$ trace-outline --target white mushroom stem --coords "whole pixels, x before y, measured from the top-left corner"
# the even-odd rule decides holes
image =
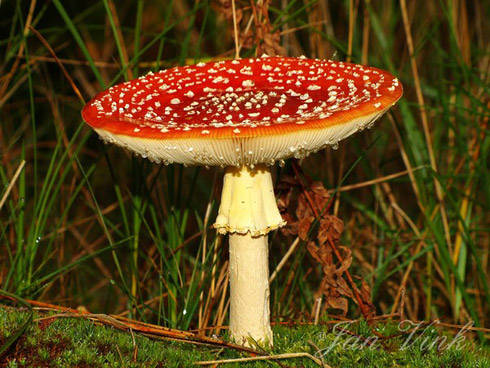
[[[249,346],[256,342],[261,345],[272,345],[273,339],[270,325],[269,288],[268,246],[267,235],[256,237],[246,234],[230,234],[229,241],[230,302],[230,312],[229,329],[232,339],[237,343]]]
[[[245,166],[240,168],[228,168],[225,174],[221,202],[215,226],[221,234],[229,233],[230,255],[230,331],[232,339],[238,343],[251,346],[254,342],[264,345],[272,345],[273,339],[270,324],[268,248],[267,233],[285,224],[278,210],[274,193],[270,169],[263,164],[251,169]]]

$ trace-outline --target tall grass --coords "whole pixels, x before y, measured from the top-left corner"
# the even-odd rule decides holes
[[[226,323],[227,296],[227,247],[210,227],[216,213],[221,170],[154,165],[114,147],[104,146],[80,119],[81,101],[58,65],[62,63],[86,100],[104,88],[159,68],[234,55],[233,24],[225,19],[218,2],[181,0],[119,2],[103,0],[84,2],[10,0],[0,5],[1,76],[0,81],[0,199],[6,198],[0,213],[0,288],[21,296],[111,312],[182,328],[203,328]],[[486,133],[489,114],[488,49],[484,2],[466,3],[460,0],[422,1],[324,1],[294,0],[271,2],[270,14],[273,31],[281,32],[281,44],[289,54],[361,62],[387,69],[400,78],[406,90],[403,100],[372,129],[343,143],[338,151],[320,152],[301,163],[306,174],[339,191],[335,211],[345,222],[343,241],[354,253],[353,271],[368,280],[379,314],[402,310],[411,319],[439,318],[460,322],[471,319],[484,326],[489,312],[488,268],[490,179],[487,164],[490,145]],[[301,243],[272,283],[273,314],[276,319],[310,318],[322,272]],[[274,233],[270,266],[274,269],[294,240]],[[56,60],[31,27],[38,31],[56,53]],[[349,185],[371,181],[371,185],[349,190]],[[243,48],[240,56],[254,56],[254,50]],[[288,163],[279,174],[293,173]],[[393,179],[384,179],[385,175],[402,172]],[[350,316],[359,315],[352,303]],[[240,9],[249,2],[236,1]]]

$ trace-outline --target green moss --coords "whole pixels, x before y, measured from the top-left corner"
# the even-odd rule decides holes
[[[43,320],[34,322],[17,342],[16,346],[0,359],[0,367],[112,367],[192,367],[196,361],[242,357],[247,356],[233,350],[199,346],[169,341],[155,341],[145,337],[131,334],[95,324],[82,318],[60,318],[53,320]],[[455,344],[447,349],[438,350],[435,341],[440,343],[444,337],[432,328],[425,330],[423,335],[415,335],[407,342],[407,337],[394,339],[367,347],[365,338],[373,337],[365,322],[349,327],[355,336],[329,332],[328,328],[320,326],[274,327],[275,346],[271,354],[305,352],[322,357],[331,367],[424,367],[490,367],[490,354],[488,348],[476,345],[467,340],[461,349]],[[29,313],[15,309],[0,307],[0,342],[10,336],[26,319]],[[284,362],[289,366],[316,367],[315,363],[305,358],[297,358]],[[398,327],[394,324],[382,325],[383,333],[395,332]],[[271,367],[271,362],[263,362],[246,363],[250,367]],[[35,320],[47,315],[35,313]],[[236,363],[227,366],[240,366],[245,363]]]

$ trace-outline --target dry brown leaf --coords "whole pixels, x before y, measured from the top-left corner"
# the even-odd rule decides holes
[[[359,303],[350,284],[345,280],[343,275],[350,267],[352,263],[352,253],[349,248],[342,246],[337,246],[342,261],[336,263],[333,250],[330,241],[338,245],[344,226],[343,221],[337,217],[328,213],[328,207],[331,202],[331,197],[322,182],[312,182],[305,189],[295,177],[285,176],[281,180],[278,186],[278,206],[283,217],[287,222],[287,226],[281,229],[283,234],[297,236],[306,243],[307,250],[314,260],[322,265],[323,278],[315,295],[317,297],[322,296],[324,301],[323,310],[330,309],[338,309],[344,316],[348,311],[348,299],[352,300],[357,304]],[[363,311],[367,310],[369,315],[374,315],[375,309],[371,302],[370,289],[366,282],[362,280],[360,293],[362,306],[360,306]],[[315,222],[316,216],[315,212],[319,214],[316,227]],[[315,211],[311,206],[315,205]]]
[[[313,224],[314,218],[313,216],[309,216],[307,217],[301,218],[297,223],[297,234],[301,240],[305,241],[309,240],[308,239],[309,232],[312,222]]]

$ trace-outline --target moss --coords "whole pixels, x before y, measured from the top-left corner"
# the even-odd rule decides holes
[[[173,367],[192,367],[196,361],[243,357],[241,353],[231,350],[205,347],[169,341],[156,341],[137,335],[133,338],[131,334],[95,324],[80,318],[64,318],[43,320],[34,322],[17,342],[0,360],[0,368],[9,367],[102,367],[146,367],[150,368]],[[424,367],[490,367],[490,356],[488,348],[465,341],[465,348],[459,349],[454,346],[447,349],[438,349],[436,344],[427,344],[442,338],[435,329],[427,329],[422,336],[427,338],[414,338],[404,345],[405,339],[393,339],[384,344],[374,344],[370,347],[364,346],[371,333],[365,322],[350,327],[356,336],[333,333],[321,326],[275,327],[275,347],[271,353],[277,354],[282,353],[305,352],[322,357],[331,367]],[[15,309],[0,307],[0,343],[12,334],[27,318],[27,312]],[[290,359],[285,365],[293,366],[316,367],[310,359]],[[396,332],[396,324],[382,325],[383,333]],[[270,362],[246,363],[250,367],[270,367]],[[47,316],[36,313],[35,319]],[[241,366],[237,363],[228,366]]]

